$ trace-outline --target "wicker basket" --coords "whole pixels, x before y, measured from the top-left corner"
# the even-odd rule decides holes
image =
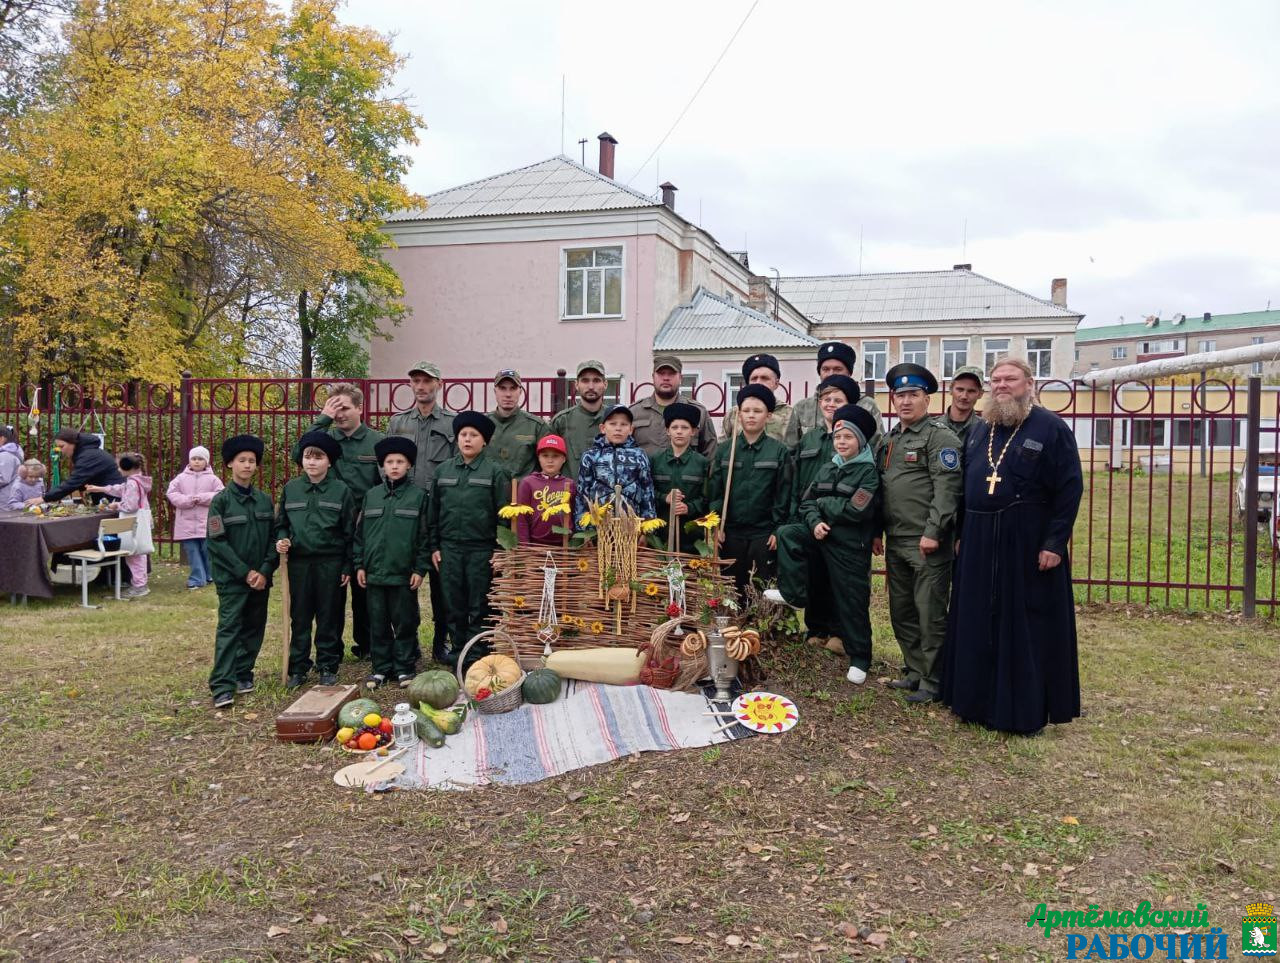
[[[527,674],[522,670],[520,678],[509,687],[484,699],[470,701],[476,711],[485,714],[500,714],[513,710],[523,704],[522,686]],[[509,646],[512,641],[500,630],[490,630],[476,635],[467,644],[459,655],[455,672],[461,690],[465,692],[464,676],[463,669],[468,651],[478,642],[483,642],[493,638],[502,637]]]

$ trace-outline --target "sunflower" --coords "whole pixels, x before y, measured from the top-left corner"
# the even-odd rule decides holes
[[[650,597],[656,596],[659,592],[659,586],[655,583],[648,583],[645,588],[645,594]]]
[[[641,521],[640,529],[641,533],[646,534],[654,531],[665,526],[666,524],[665,520],[658,518],[653,518]]]
[[[585,559],[579,559],[577,563],[578,571],[584,573],[588,572],[589,568],[589,562]]]
[[[604,626],[602,622],[597,620],[591,623],[591,632],[598,635],[603,632]]]
[[[513,600],[516,607],[519,608],[523,608],[525,604],[525,597],[522,595],[516,595]]]
[[[532,514],[534,510],[531,506],[513,503],[506,505],[499,509],[498,516],[502,519],[509,520],[521,515]]]
[[[541,520],[545,522],[558,515],[567,515],[571,514],[571,506],[567,503],[560,503],[556,504],[544,504],[541,511]]]
[[[703,567],[703,562],[699,559],[693,559],[688,562],[690,570],[695,570],[699,569]]]
[[[705,530],[710,530],[717,527],[720,522],[719,514],[713,511],[700,518],[693,523]]]

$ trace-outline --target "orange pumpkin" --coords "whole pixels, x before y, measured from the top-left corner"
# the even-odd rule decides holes
[[[487,687],[495,693],[506,689],[520,680],[523,673],[518,663],[509,656],[498,654],[491,654],[476,661],[467,671],[464,681],[464,688],[473,699],[480,688]]]

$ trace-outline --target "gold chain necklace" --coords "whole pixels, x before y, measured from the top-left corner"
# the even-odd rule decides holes
[[[993,496],[997,483],[1004,479],[997,472],[1011,444],[1021,427],[1023,422],[1019,422],[1003,447],[998,458],[993,458],[994,424],[988,434],[988,462],[992,473],[984,478],[988,483],[988,494]]]

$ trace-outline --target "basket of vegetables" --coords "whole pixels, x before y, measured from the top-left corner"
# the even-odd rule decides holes
[[[526,674],[517,661],[509,656],[500,654],[489,654],[475,661],[463,674],[468,652],[478,643],[484,643],[503,634],[498,629],[477,634],[469,641],[459,656],[456,671],[458,680],[478,712],[486,714],[497,714],[511,711],[522,704],[522,687]]]

